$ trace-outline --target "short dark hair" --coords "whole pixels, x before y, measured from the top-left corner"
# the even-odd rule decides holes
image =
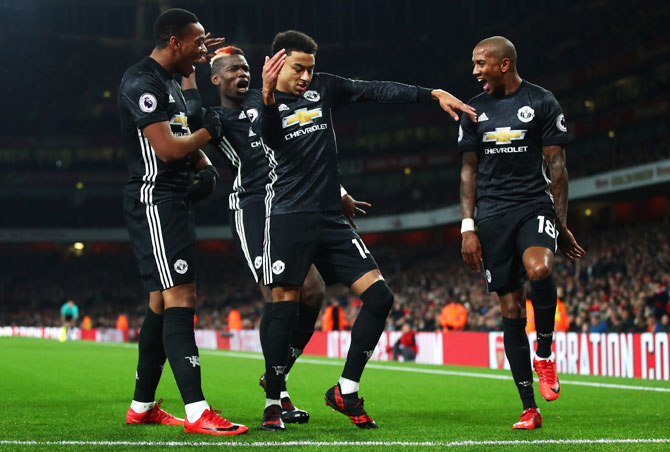
[[[199,23],[198,18],[192,12],[179,8],[173,8],[165,11],[159,16],[154,24],[154,30],[155,44],[157,48],[163,48],[168,45],[171,36],[182,38],[187,27],[192,23]]]
[[[235,55],[239,55],[244,56],[244,52],[240,48],[233,46],[228,46],[226,47],[220,48],[215,51],[215,54],[210,63],[211,65],[211,72],[214,73],[218,72],[223,64],[224,57]]]
[[[303,52],[309,54],[316,55],[318,48],[318,46],[314,39],[304,33],[294,30],[288,30],[277,34],[274,39],[272,45],[272,55],[282,49],[286,49],[286,54],[289,55],[293,51]]]

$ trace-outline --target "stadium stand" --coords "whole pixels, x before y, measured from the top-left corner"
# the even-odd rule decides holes
[[[645,7],[613,7],[604,1],[576,2],[521,1],[513,11],[496,2],[483,0],[452,11],[443,1],[403,2],[387,21],[375,21],[372,3],[361,4],[362,11],[352,11],[343,0],[328,2],[330,6],[312,5],[315,17],[326,8],[336,11],[326,23],[295,23],[285,0],[270,3],[267,17],[239,26],[237,18],[262,0],[228,2],[225,14],[210,2],[195,2],[194,11],[212,23],[207,26],[245,49],[252,68],[259,69],[276,26],[301,28],[319,38],[318,69],[364,79],[387,77],[430,86],[444,86],[465,100],[481,89],[470,75],[470,50],[481,37],[499,32],[495,25],[480,23],[479,16],[504,14],[510,24],[522,17],[524,25],[509,35],[524,57],[518,62],[522,76],[553,90],[565,110],[572,141],[568,148],[568,167],[571,180],[669,158],[670,79],[668,9],[661,0],[645,1]],[[21,39],[22,46],[7,46],[4,56],[21,70],[3,70],[3,123],[12,125],[0,144],[0,198],[7,212],[0,220],[0,228],[26,230],[122,228],[121,195],[126,176],[124,157],[120,149],[116,92],[123,69],[135,62],[150,46],[150,17],[154,17],[159,5],[148,2],[66,2],[12,2],[0,5],[4,17],[11,17],[1,31],[3,37]],[[455,151],[456,131],[437,110],[419,106],[368,106],[337,112],[337,128],[343,185],[358,199],[372,202],[371,216],[425,211],[458,203],[460,157]],[[590,254],[576,266],[559,258],[557,267],[572,329],[582,331],[600,314],[610,331],[639,331],[662,327],[667,304],[669,276],[667,219],[623,227],[616,197],[598,198],[599,209],[576,202],[570,216]],[[140,323],[145,304],[130,251],[121,243],[91,243],[78,255],[68,243],[0,244],[3,258],[0,264],[0,320],[15,325],[57,325],[57,305],[73,297],[96,326],[113,326],[120,312],[127,313],[132,328]],[[480,276],[467,272],[454,241],[446,245],[370,245],[398,297],[389,328],[408,320],[416,330],[440,330],[439,314],[445,302],[458,301],[468,308],[467,330],[500,330],[497,301],[486,293]],[[199,267],[199,326],[217,328],[223,325],[226,307],[239,306],[245,327],[256,326],[261,299],[229,241],[201,245]],[[228,228],[227,197],[233,175],[224,170],[216,193],[196,208],[197,225]],[[334,288],[328,296],[342,302],[351,318],[358,306],[347,292]],[[667,184],[647,190],[643,196],[670,194]],[[200,87],[209,86],[205,70],[197,76]],[[214,91],[203,91],[205,102],[217,102]],[[252,86],[259,86],[259,71],[254,69]],[[134,22],[140,7],[146,23]],[[411,13],[423,21],[399,20]],[[627,200],[640,198],[639,191],[626,194]],[[585,207],[594,209],[594,216],[585,218]],[[441,21],[460,25],[455,32]]]
[[[570,319],[570,331],[585,331],[592,325],[597,311],[611,332],[665,331],[670,310],[670,235],[667,220],[629,226],[614,226],[604,230],[594,230],[583,238],[588,254],[581,262],[573,263],[559,256],[556,266],[560,282],[559,296],[566,305]],[[146,305],[130,250],[124,245],[100,245],[92,246],[78,253],[71,248],[61,248],[50,245],[1,245],[3,260],[0,264],[0,297],[8,302],[0,306],[0,316],[8,325],[47,326],[59,324],[58,309],[65,299],[75,299],[83,314],[91,316],[94,326],[113,327],[119,314],[127,313],[131,327],[139,327]],[[395,305],[388,322],[388,329],[398,329],[406,321],[417,331],[439,331],[441,307],[452,301],[463,304],[468,310],[466,331],[496,331],[501,329],[499,307],[495,295],[487,294],[481,275],[473,273],[461,262],[459,249],[454,246],[371,246],[387,279],[397,295]],[[262,305],[260,293],[247,274],[245,265],[231,248],[210,244],[199,248],[198,327],[221,329],[225,326],[228,307],[240,309],[245,329],[257,326]],[[342,304],[350,324],[361,304],[342,287],[329,288],[328,298]]]

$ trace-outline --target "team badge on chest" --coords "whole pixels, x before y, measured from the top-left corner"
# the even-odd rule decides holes
[[[523,123],[527,123],[533,120],[535,113],[533,109],[529,106],[523,106],[518,110],[517,115],[518,119]]]
[[[313,90],[309,90],[304,93],[303,97],[308,100],[312,102],[317,102],[321,99],[319,93]]]

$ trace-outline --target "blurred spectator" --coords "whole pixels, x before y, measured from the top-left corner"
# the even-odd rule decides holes
[[[660,322],[657,325],[657,327],[656,332],[660,332],[669,333],[670,331],[670,317],[668,314],[664,314],[661,318]]]
[[[345,329],[349,326],[345,316],[344,311],[336,300],[332,300],[325,310],[322,317],[322,331],[337,331]]]
[[[601,320],[600,310],[596,310],[591,313],[591,324],[589,330],[590,333],[608,333],[608,327],[607,323]]]
[[[125,314],[120,314],[117,319],[116,326],[116,330],[126,331],[129,329],[129,325],[127,315]]]
[[[415,334],[411,327],[408,323],[404,323],[401,328],[402,334],[393,346],[387,346],[387,352],[393,352],[393,360],[398,361],[400,356],[402,356],[403,360],[412,362],[415,361],[418,351]]]
[[[240,331],[242,328],[242,318],[240,312],[234,307],[230,309],[227,317],[228,331]]]
[[[450,330],[459,331],[463,330],[467,322],[467,310],[462,304],[452,301],[443,307],[440,317],[440,321],[442,328],[445,332]]]
[[[92,329],[92,321],[90,316],[89,315],[85,315],[82,320],[81,328],[84,330],[88,330]]]

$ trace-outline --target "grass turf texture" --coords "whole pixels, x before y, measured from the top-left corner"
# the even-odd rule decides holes
[[[365,372],[360,393],[366,398],[366,409],[379,425],[379,430],[359,430],[344,416],[324,406],[323,394],[339,378],[343,361],[302,356],[290,374],[289,390],[297,406],[310,412],[311,420],[307,425],[288,425],[286,432],[263,432],[259,427],[265,397],[257,382],[263,370],[261,355],[201,350],[203,389],[208,401],[227,419],[250,426],[249,434],[236,437],[185,434],[180,426],[125,426],[125,414],[133,394],[137,350],[133,345],[74,342],[20,338],[0,338],[0,385],[2,396],[0,407],[0,440],[51,442],[71,441],[228,443],[216,447],[226,449],[246,443],[234,450],[264,450],[269,446],[251,444],[266,442],[430,442],[434,445],[275,445],[272,450],[392,450],[525,451],[548,450],[611,451],[670,451],[670,443],[596,444],[498,444],[449,445],[454,442],[610,439],[670,439],[670,393],[580,386],[565,383],[558,401],[547,404],[535,390],[544,421],[544,428],[533,431],[515,431],[510,428],[521,413],[521,405],[513,381],[398,371],[392,368],[445,370],[509,376],[509,372],[475,368],[373,362]],[[191,447],[75,444],[0,444],[0,450],[185,450],[195,450]],[[183,406],[171,372],[167,364],[156,398],[164,398],[163,408],[179,417],[184,417]],[[563,375],[561,380],[609,383],[670,388],[669,382]],[[200,444],[197,449],[213,449]]]

